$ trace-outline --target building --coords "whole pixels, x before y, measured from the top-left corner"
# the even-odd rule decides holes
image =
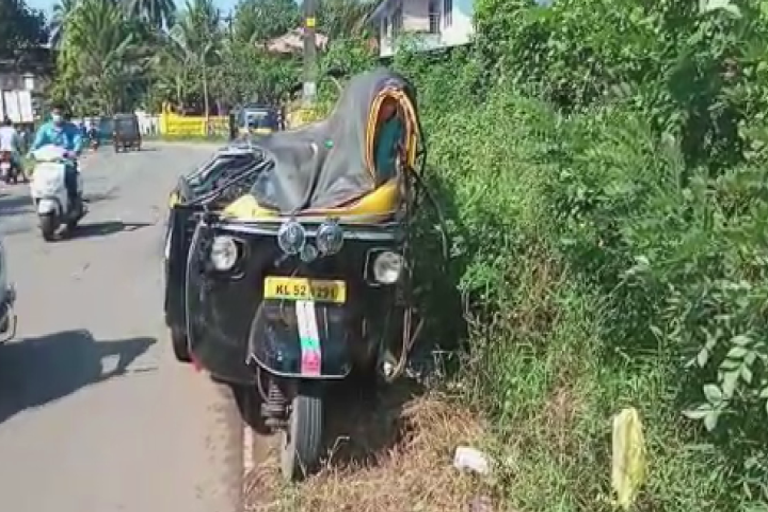
[[[379,49],[381,57],[389,57],[395,53],[398,43],[398,39],[404,35],[412,36],[411,40],[421,49],[428,50],[467,44],[474,32],[473,24],[474,0],[382,0],[369,17],[369,21],[379,28]]]

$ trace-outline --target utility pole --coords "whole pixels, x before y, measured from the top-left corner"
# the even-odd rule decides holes
[[[316,97],[317,83],[316,40],[316,10],[317,0],[304,0],[304,24],[303,28],[304,56],[304,68],[303,101],[305,107],[309,107],[313,105]]]

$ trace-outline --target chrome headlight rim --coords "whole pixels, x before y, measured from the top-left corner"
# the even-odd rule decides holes
[[[334,220],[326,220],[318,228],[315,237],[315,243],[320,254],[324,256],[330,256],[340,252],[344,245],[344,234],[343,230],[338,222]]]
[[[404,256],[398,252],[390,250],[384,250],[374,255],[372,263],[372,276],[375,282],[382,285],[391,285],[397,283],[403,274],[404,266]]]
[[[232,237],[228,235],[218,235],[213,239],[210,251],[209,259],[215,270],[221,272],[226,272],[232,270],[239,259],[240,251],[237,241]]]
[[[277,234],[277,243],[281,250],[287,255],[294,256],[300,254],[307,242],[307,237],[306,230],[303,225],[294,219],[290,219],[280,225]]]

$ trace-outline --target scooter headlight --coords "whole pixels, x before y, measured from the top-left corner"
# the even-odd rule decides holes
[[[374,279],[379,283],[387,285],[395,283],[399,279],[402,272],[403,264],[403,257],[397,253],[389,251],[384,251],[376,256],[373,263],[373,269]]]
[[[214,238],[211,249],[210,258],[212,264],[217,271],[227,271],[232,269],[237,261],[238,257],[238,248],[236,243],[232,237],[226,236],[218,236]]]
[[[316,235],[316,244],[320,253],[324,255],[332,255],[338,253],[343,246],[344,242],[343,232],[340,226],[335,222],[324,222],[319,228]]]
[[[278,231],[277,236],[278,245],[285,254],[292,255],[300,254],[306,242],[306,232],[301,224],[294,220],[290,220],[281,225]]]

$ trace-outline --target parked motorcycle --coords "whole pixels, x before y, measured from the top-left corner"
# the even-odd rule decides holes
[[[8,184],[16,184],[18,181],[20,170],[13,160],[13,154],[9,151],[2,151],[0,154],[0,180]]]
[[[40,222],[41,233],[45,241],[53,240],[59,228],[63,223],[68,231],[72,231],[86,212],[82,198],[82,178],[78,172],[77,181],[77,199],[71,202],[67,191],[65,179],[67,166],[77,166],[77,161],[63,148],[52,145],[46,145],[31,154],[37,163],[34,172],[31,187],[31,194]]]

